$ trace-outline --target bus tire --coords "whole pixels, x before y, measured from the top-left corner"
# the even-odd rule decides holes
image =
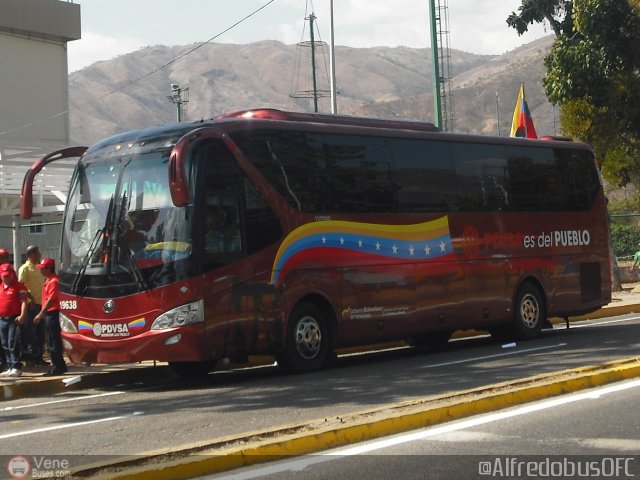
[[[331,342],[326,317],[321,308],[311,302],[305,302],[298,305],[291,314],[288,325],[288,331],[283,354],[278,357],[280,365],[286,370],[293,373],[302,373],[311,372],[321,369],[329,357]]]
[[[527,282],[522,285],[518,291],[515,301],[514,310],[513,330],[516,338],[522,340],[534,338],[538,336],[546,320],[546,310],[544,300],[540,291],[535,285]]]
[[[208,373],[212,370],[215,365],[215,361],[209,360],[211,361],[191,362],[169,362],[169,366],[174,373],[183,378],[199,378],[206,377]]]

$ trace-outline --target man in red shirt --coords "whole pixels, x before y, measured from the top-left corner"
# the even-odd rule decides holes
[[[2,287],[0,290],[0,339],[6,359],[7,369],[0,374],[0,376],[7,377],[20,377],[22,374],[20,360],[16,355],[15,351],[17,340],[17,327],[24,322],[27,310],[29,295],[28,290],[25,285],[19,282],[16,274],[11,264],[7,263],[0,264],[0,276],[2,279]]]
[[[42,310],[34,317],[34,323],[38,325],[44,318],[48,350],[52,364],[45,376],[61,375],[67,372],[67,367],[63,355],[63,348],[61,336],[61,330],[59,322],[59,278],[55,271],[55,261],[51,258],[45,258],[35,266],[37,267],[46,279],[42,291]]]

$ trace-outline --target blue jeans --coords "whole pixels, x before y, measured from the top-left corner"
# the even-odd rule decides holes
[[[46,313],[45,320],[45,326],[47,341],[47,345],[53,369],[63,369],[67,367],[63,356],[63,348],[61,336],[61,329],[59,321],[59,311],[51,311]]]
[[[20,368],[20,363],[15,354],[17,328],[18,326],[15,320],[15,317],[4,317],[0,319],[0,339],[5,356],[8,369],[9,368]]]
[[[45,322],[42,321],[36,325],[33,320],[35,316],[41,311],[41,305],[37,304],[30,304],[27,313],[24,323],[22,327],[23,331],[23,336],[21,344],[22,350],[22,360],[29,356],[34,360],[42,360],[44,350],[45,336]]]

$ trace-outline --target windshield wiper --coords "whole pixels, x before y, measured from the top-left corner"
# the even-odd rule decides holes
[[[127,262],[131,268],[131,276],[135,279],[136,283],[141,290],[151,290],[149,284],[142,273],[132,254],[128,244],[122,233],[122,224],[131,204],[131,195],[126,193],[131,191],[131,181],[122,193],[118,207],[118,214],[114,212],[113,219],[111,226],[111,232],[109,236],[109,251],[113,253],[122,251],[127,258]]]
[[[99,242],[103,237],[108,225],[109,218],[114,208],[114,196],[112,194],[107,212],[107,222],[103,228],[97,230],[95,235],[84,257],[83,258],[81,266],[74,278],[71,289],[72,293],[78,293],[78,288],[81,280],[84,276],[90,260],[94,255]]]

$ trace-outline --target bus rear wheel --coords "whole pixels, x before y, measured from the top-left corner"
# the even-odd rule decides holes
[[[530,283],[526,283],[521,286],[516,297],[514,312],[513,328],[516,338],[521,339],[530,339],[538,336],[546,319],[546,311],[544,301],[539,289],[534,285]]]
[[[214,368],[216,362],[212,360],[207,361],[195,362],[169,362],[169,366],[175,374],[183,378],[199,378],[206,377],[209,372]]]
[[[318,306],[312,303],[302,303],[295,308],[290,317],[284,353],[278,357],[279,363],[285,370],[295,373],[302,373],[315,371],[321,369],[329,357],[331,343],[325,314]]]

